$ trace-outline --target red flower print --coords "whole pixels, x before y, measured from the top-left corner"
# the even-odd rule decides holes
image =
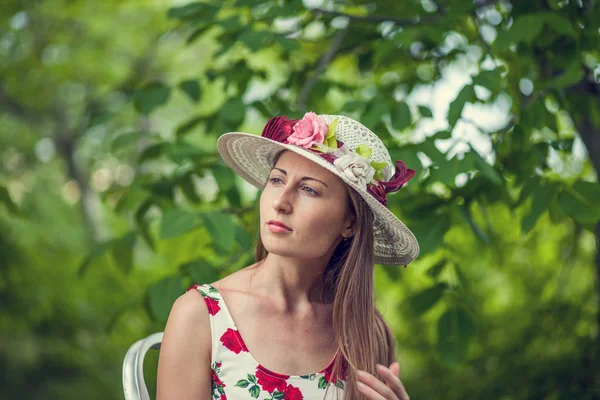
[[[220,379],[213,369],[212,371],[211,369],[212,383],[213,381],[213,387],[218,387],[218,386],[222,387],[226,387],[226,384],[220,380]]]
[[[287,385],[284,391],[284,400],[303,400],[303,396],[302,393],[299,388],[295,387],[291,385]]]
[[[225,347],[238,355],[242,351],[248,352],[248,350],[240,335],[238,331],[231,328],[228,328],[226,332],[221,336],[220,340]]]
[[[227,398],[225,394],[223,394],[221,395],[219,400],[227,400]]]
[[[271,374],[263,371],[259,365],[256,371],[255,375],[257,379],[258,384],[262,387],[262,389],[270,393],[276,390],[283,393],[286,388],[286,382],[289,377],[290,376],[277,374],[278,375]]]
[[[206,296],[204,298],[206,304],[209,311],[209,314],[214,316],[215,315],[220,311],[219,301],[216,299]]]
[[[197,284],[195,284],[191,286],[186,290],[186,292],[191,290],[193,289],[198,290],[196,289],[200,286]]]
[[[339,373],[338,377],[332,375],[334,367],[334,364],[333,364],[329,366],[323,371],[325,380],[328,383],[334,383],[338,380],[343,380],[345,381],[347,377],[347,363],[343,360],[340,366]]]

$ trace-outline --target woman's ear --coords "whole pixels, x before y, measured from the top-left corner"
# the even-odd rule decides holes
[[[354,215],[350,215],[346,220],[344,229],[342,233],[343,238],[348,238],[353,236],[355,232],[355,227],[356,219]]]

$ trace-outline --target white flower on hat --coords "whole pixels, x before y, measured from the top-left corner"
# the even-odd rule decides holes
[[[372,181],[376,171],[370,163],[368,159],[357,153],[354,153],[346,150],[344,155],[334,160],[334,166],[341,171],[344,176],[351,181],[366,189],[366,185]]]

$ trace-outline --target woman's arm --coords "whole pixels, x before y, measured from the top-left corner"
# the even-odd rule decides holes
[[[211,341],[209,314],[203,298],[196,290],[191,290],[178,298],[173,305],[166,325],[159,355],[157,387],[157,400],[168,400],[173,399],[186,400],[211,399],[211,378],[210,363]]]

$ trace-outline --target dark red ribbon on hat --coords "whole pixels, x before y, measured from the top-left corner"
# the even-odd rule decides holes
[[[377,183],[373,185],[367,184],[367,191],[383,205],[387,206],[387,194],[397,191],[416,174],[416,170],[408,169],[403,161],[397,159],[395,173],[388,182],[376,180]],[[287,138],[292,134],[294,125],[301,120],[297,119],[290,120],[285,116],[277,116],[269,119],[262,132],[261,136],[282,143],[287,143]],[[320,156],[332,164],[336,158],[332,153],[321,153],[315,152]],[[337,140],[338,149],[343,146],[343,142]]]
[[[377,184],[375,185],[367,185],[367,190],[381,203],[385,206],[387,205],[387,194],[398,191],[406,183],[416,174],[416,171],[412,169],[408,169],[403,161],[397,159],[396,164],[396,169],[394,174],[389,181],[384,181],[376,180]]]
[[[277,142],[283,143],[287,142],[287,138],[291,135],[293,131],[293,127],[300,119],[290,120],[285,116],[278,116],[270,119],[265,126],[261,135],[262,136],[273,140]]]

